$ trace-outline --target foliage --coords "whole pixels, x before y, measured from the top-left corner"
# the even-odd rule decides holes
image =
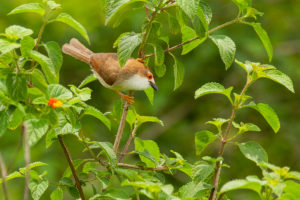
[[[126,103],[123,107],[120,101],[115,102],[113,112],[104,113],[86,102],[91,99],[91,89],[85,85],[97,79],[93,76],[88,76],[79,86],[73,85],[66,87],[60,84],[60,71],[63,64],[63,57],[58,42],[43,42],[42,37],[45,27],[52,22],[61,22],[73,28],[89,42],[89,37],[84,27],[69,14],[62,12],[62,6],[51,0],[45,0],[40,3],[23,4],[12,10],[9,15],[24,13],[35,13],[42,17],[43,23],[37,37],[33,38],[34,30],[17,25],[8,26],[0,36],[0,64],[1,68],[0,81],[0,122],[1,126],[0,137],[12,130],[22,127],[22,134],[28,134],[27,144],[32,147],[45,137],[47,149],[58,140],[68,155],[62,141],[65,135],[73,135],[89,154],[89,158],[73,160],[67,156],[70,165],[54,188],[51,188],[50,199],[62,199],[66,192],[74,198],[84,199],[87,192],[82,193],[82,186],[92,188],[92,193],[88,193],[90,199],[140,199],[140,195],[150,199],[225,199],[227,193],[235,190],[246,189],[254,191],[262,199],[299,199],[299,172],[290,171],[288,167],[281,168],[269,163],[266,151],[257,142],[251,141],[241,143],[236,140],[248,132],[258,132],[262,130],[256,125],[249,122],[236,122],[236,113],[243,108],[255,109],[266,121],[276,134],[280,128],[279,118],[273,108],[267,104],[248,101],[253,98],[248,94],[248,89],[256,81],[263,78],[269,79],[282,85],[294,93],[293,83],[289,77],[272,65],[247,61],[243,62],[235,60],[236,44],[229,36],[211,34],[217,30],[235,23],[241,23],[252,27],[262,42],[271,62],[273,55],[273,49],[267,33],[255,19],[262,14],[251,6],[251,0],[232,0],[238,7],[238,14],[236,18],[226,23],[211,29],[212,10],[206,2],[195,0],[106,0],[106,24],[116,27],[122,22],[122,16],[133,7],[144,7],[146,15],[140,32],[123,32],[113,44],[117,49],[120,65],[123,66],[130,57],[138,57],[153,67],[158,77],[166,76],[166,66],[170,64],[168,59],[173,59],[174,90],[178,89],[184,81],[185,67],[176,54],[170,51],[182,46],[182,55],[189,53],[209,38],[217,47],[226,70],[230,68],[234,61],[246,71],[246,83],[240,93],[233,93],[234,87],[225,88],[222,84],[212,82],[206,83],[195,92],[195,100],[207,94],[222,94],[228,99],[232,107],[232,115],[227,119],[215,118],[207,123],[217,127],[217,132],[205,130],[198,131],[195,135],[195,144],[196,154],[200,155],[207,146],[217,140],[221,143],[217,158],[206,156],[195,162],[190,162],[177,152],[170,150],[170,154],[166,155],[160,149],[158,144],[152,140],[144,140],[136,136],[139,129],[144,123],[152,122],[164,125],[162,121],[154,116],[141,116],[132,105],[126,114]],[[229,165],[223,163],[223,154],[225,146],[234,143],[246,158],[254,162],[262,170],[262,177],[254,176],[232,180],[219,187],[220,169]],[[114,131],[114,126],[122,122],[122,109],[129,128],[129,138],[122,152],[114,151],[114,145],[107,141],[97,141],[86,137],[83,130],[84,116],[91,116],[97,119],[107,127],[108,131]],[[34,200],[40,199],[49,188],[50,180],[46,172],[35,171],[33,168],[47,165],[41,162],[34,162],[0,179],[1,184],[16,178],[25,178],[29,175],[31,181],[27,185]],[[182,36],[182,43],[171,47],[169,35],[163,32],[164,25],[161,16],[166,13],[171,18],[169,27],[172,31],[178,26]],[[166,181],[165,176],[182,173],[189,177],[189,181],[177,189]],[[134,164],[122,163],[122,157],[136,155],[139,159]],[[152,89],[144,91],[152,104],[154,94]],[[127,153],[132,138],[135,146],[133,151]],[[236,130],[230,131],[233,125]]]

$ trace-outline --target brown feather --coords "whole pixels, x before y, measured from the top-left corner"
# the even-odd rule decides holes
[[[92,68],[94,72],[102,78],[108,85],[112,86],[121,82],[127,79],[136,74],[138,74],[143,77],[146,77],[150,70],[142,63],[136,60],[137,59],[130,58],[122,68],[119,63],[117,53],[94,53],[77,40],[78,39],[72,38],[69,44],[63,45],[62,50],[65,54],[71,55],[71,56],[89,64]]]

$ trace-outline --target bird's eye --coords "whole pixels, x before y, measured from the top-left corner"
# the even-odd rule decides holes
[[[153,77],[152,74],[148,74],[147,77],[150,81]]]

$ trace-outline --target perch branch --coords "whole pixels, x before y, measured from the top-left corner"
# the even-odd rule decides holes
[[[123,105],[123,110],[119,126],[116,136],[116,140],[115,138],[113,149],[116,154],[118,153],[118,149],[120,144],[125,126],[125,125],[127,114],[130,106],[131,105],[127,103],[129,102],[125,102]],[[130,91],[129,94],[129,96],[133,96],[133,91]]]
[[[5,163],[3,159],[1,152],[0,154],[0,166],[2,181],[3,192],[4,194],[5,200],[9,200],[8,189],[7,191],[7,186],[5,178],[6,178],[7,174]]]
[[[29,187],[30,175],[29,171],[30,171],[28,167],[30,163],[30,151],[29,140],[27,130],[27,126],[24,122],[22,128],[22,129],[24,140],[24,156],[26,168],[25,178],[24,195],[24,200],[28,200],[29,198]]]
[[[67,148],[63,140],[62,135],[58,135],[58,139],[63,149],[64,153],[66,157],[71,170],[74,178],[75,180],[75,185],[79,192],[80,196],[82,200],[85,200],[85,197],[82,189],[81,184],[76,172],[72,159],[70,153]]]

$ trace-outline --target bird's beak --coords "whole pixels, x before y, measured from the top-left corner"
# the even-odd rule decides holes
[[[158,91],[158,87],[154,82],[150,81],[149,82],[151,86],[154,90]]]

